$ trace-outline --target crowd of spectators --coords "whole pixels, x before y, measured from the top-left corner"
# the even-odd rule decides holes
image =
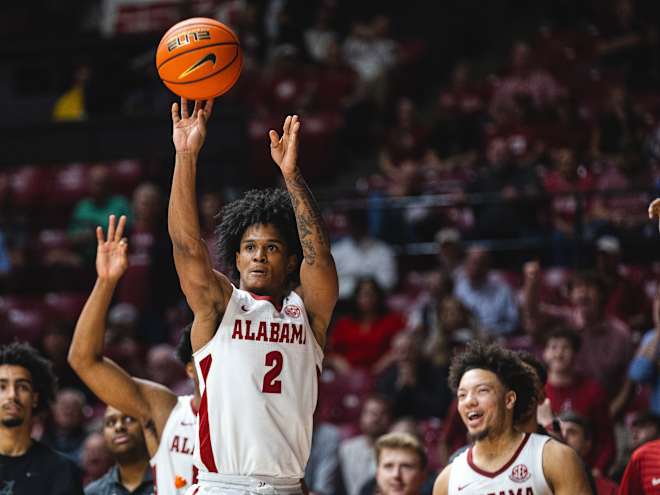
[[[313,493],[371,494],[376,468],[376,440],[387,431],[406,431],[427,447],[429,473],[438,471],[467,439],[446,381],[449,358],[472,339],[494,341],[536,357],[548,369],[544,391],[566,441],[580,453],[599,484],[619,481],[632,450],[660,435],[660,393],[657,364],[660,354],[660,296],[656,295],[660,265],[646,261],[657,251],[657,227],[646,219],[646,205],[660,191],[660,72],[656,13],[651,2],[627,0],[594,3],[574,22],[559,14],[519,38],[508,35],[508,53],[457,54],[446,74],[419,81],[432,72],[423,66],[433,58],[432,39],[407,34],[394,15],[370,13],[347,23],[343,2],[232,1],[216,2],[211,14],[236,28],[246,57],[239,85],[222,99],[246,109],[246,132],[253,145],[288,112],[298,112],[303,122],[302,154],[312,182],[342,184],[341,191],[316,187],[324,198],[358,200],[348,209],[324,202],[340,281],[340,300],[329,334],[307,483]],[[166,204],[171,168],[116,162],[90,166],[77,164],[47,171],[25,166],[0,171],[0,287],[0,345],[17,338],[31,342],[52,362],[61,386],[50,411],[35,424],[34,435],[77,462],[89,483],[103,475],[113,461],[101,434],[105,410],[65,362],[72,330],[92,282],[96,224],[106,229],[108,213],[128,216],[129,265],[109,314],[105,353],[133,376],[147,377],[181,393],[190,393],[190,384],[171,347],[192,316],[178,288],[166,227]],[[53,106],[53,119],[94,119],[94,75],[79,69],[74,84]],[[169,97],[159,81],[149,81],[126,93],[119,110],[127,116],[166,111]],[[204,184],[200,197],[200,226],[212,252],[218,211],[235,193],[235,184]],[[509,240],[512,247],[521,238],[547,241],[536,259],[503,260],[493,241]],[[250,176],[259,184],[272,182],[276,172],[262,146],[254,145],[244,151],[250,156]],[[433,246],[419,264],[402,255],[415,242]],[[52,211],[38,203],[42,196],[55,197]],[[57,192],[48,191],[48,180],[56,181]]]

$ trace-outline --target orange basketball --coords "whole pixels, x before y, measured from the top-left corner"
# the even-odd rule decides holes
[[[156,56],[156,65],[159,76],[165,85],[177,95],[194,100],[202,100],[216,97],[228,91],[237,81],[242,68],[243,56],[238,38],[230,28],[218,21],[208,18],[192,18],[177,23],[165,33],[158,46]]]

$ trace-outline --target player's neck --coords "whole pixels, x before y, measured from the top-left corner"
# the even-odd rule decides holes
[[[512,428],[499,434],[490,434],[487,438],[479,440],[475,443],[473,450],[475,457],[486,460],[498,459],[504,455],[509,456],[512,448],[516,449],[525,434]]]
[[[0,455],[3,455],[13,457],[24,455],[32,444],[32,440],[30,434],[31,426],[29,421],[25,421],[27,422],[17,427],[10,427],[0,426]]]
[[[143,480],[149,463],[147,456],[136,461],[122,463],[118,463],[119,477],[121,484],[130,492],[134,491],[138,487],[139,487]]]

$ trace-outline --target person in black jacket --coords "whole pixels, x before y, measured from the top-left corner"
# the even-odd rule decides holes
[[[56,379],[50,363],[28,344],[17,342],[0,347],[0,493],[4,495],[83,495],[80,472],[73,463],[40,442],[31,438],[32,419],[34,415],[46,409],[54,397],[56,386]]]

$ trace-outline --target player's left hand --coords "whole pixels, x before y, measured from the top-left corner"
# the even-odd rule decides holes
[[[185,98],[181,98],[181,104],[173,103],[171,110],[173,126],[173,140],[175,147],[177,153],[198,153],[203,145],[206,135],[207,130],[206,125],[208,120],[211,115],[213,107],[213,100],[207,100],[203,106],[201,101],[196,101],[191,116],[188,112],[188,102]]]
[[[283,133],[281,137],[275,130],[269,130],[271,157],[280,168],[283,174],[292,173],[297,166],[298,134],[300,127],[300,121],[297,115],[292,116],[287,116],[283,125]]]
[[[99,279],[106,280],[116,283],[121,277],[128,266],[127,245],[127,239],[123,236],[127,218],[122,214],[117,225],[115,215],[110,215],[107,238],[104,238],[103,228],[99,226],[96,228],[97,246],[96,268]]]

